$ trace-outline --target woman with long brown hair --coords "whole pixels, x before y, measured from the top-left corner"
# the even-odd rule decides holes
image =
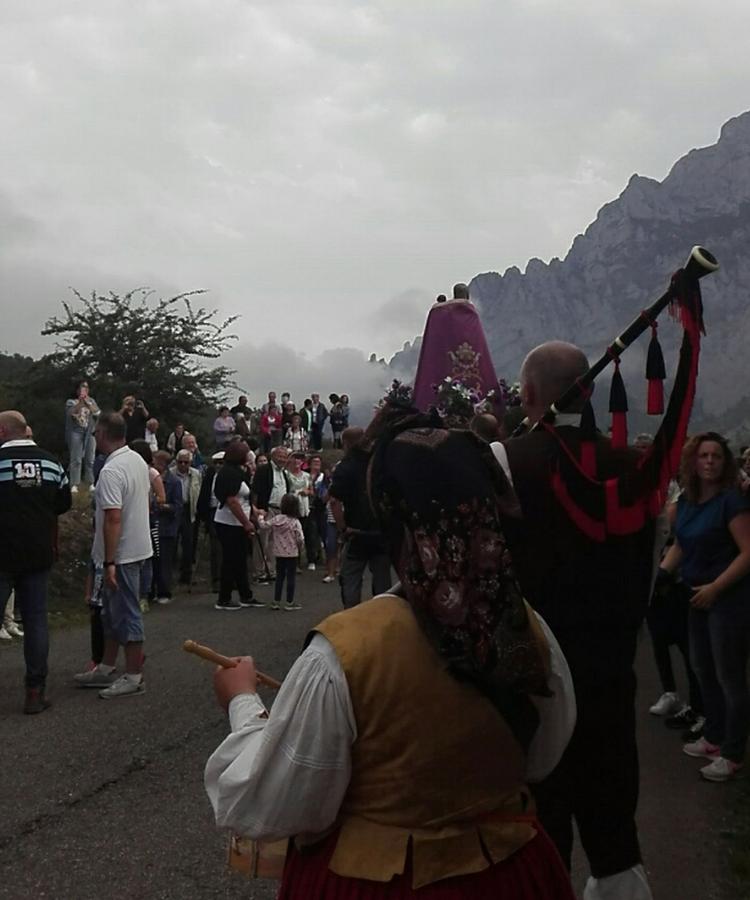
[[[703,736],[683,747],[687,755],[710,761],[701,770],[701,776],[712,781],[727,781],[742,767],[750,726],[750,699],[746,671],[750,641],[750,505],[737,486],[737,464],[724,437],[714,432],[704,432],[688,439],[683,451],[681,469],[683,492],[676,505],[674,527],[676,541],[661,564],[668,573],[679,569],[684,583],[691,589],[689,623],[691,660],[702,691],[706,720]]]

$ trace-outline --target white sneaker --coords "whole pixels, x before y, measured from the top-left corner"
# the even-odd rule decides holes
[[[130,675],[124,674],[110,685],[110,686],[99,692],[99,696],[104,699],[113,699],[126,696],[130,696],[145,693],[145,684],[142,675],[139,681],[135,681]]]
[[[314,571],[316,570],[316,566],[315,563],[309,563],[307,566],[307,570],[310,571]]]
[[[171,597],[162,596],[155,599],[156,604],[161,605],[169,605],[172,601]]]
[[[664,692],[661,696],[649,709],[650,713],[657,716],[666,716],[673,715],[680,711],[684,705],[675,692]]]
[[[701,776],[705,779],[714,782],[722,782],[727,781],[733,778],[742,765],[734,762],[723,757],[718,756],[708,765],[700,769]]]
[[[4,626],[0,626],[0,640],[5,641],[12,641],[12,636]]]
[[[94,668],[74,675],[73,677],[77,686],[87,688],[101,688],[111,686],[117,677],[115,673],[105,673],[98,666]]]
[[[600,878],[589,877],[583,892],[583,900],[654,900],[642,865],[638,864],[629,869],[611,876]]]
[[[6,632],[12,637],[24,638],[24,633],[21,627],[14,621],[10,623],[7,627]]]
[[[704,758],[714,760],[720,757],[720,747],[709,742],[704,737],[700,737],[695,741],[684,744],[683,751],[685,754],[694,758]]]
[[[327,575],[322,579],[323,583],[328,584],[332,583],[335,579],[334,576]]]
[[[77,485],[72,485],[70,489],[71,490],[71,494],[76,494],[80,491]]]

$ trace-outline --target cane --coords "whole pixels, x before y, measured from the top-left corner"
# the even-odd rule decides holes
[[[199,563],[206,563],[206,548],[210,546],[210,542],[208,530],[208,523],[196,517],[196,527],[194,544],[195,548],[193,568],[191,576],[191,589],[196,582],[196,573]],[[206,527],[202,529],[200,524],[205,524]]]
[[[256,529],[256,536],[258,545],[263,563],[264,568],[266,577],[268,581],[272,581],[274,579],[271,575],[267,560],[260,537],[259,533]]]
[[[236,660],[218,653],[217,651],[191,640],[186,640],[183,644],[183,650],[224,668],[234,668],[237,664]],[[281,682],[274,678],[260,671],[256,670],[256,676],[259,683],[272,689],[277,690],[281,687]]]

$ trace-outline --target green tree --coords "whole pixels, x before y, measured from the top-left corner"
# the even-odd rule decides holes
[[[237,315],[218,321],[218,312],[195,304],[194,299],[205,292],[193,291],[169,298],[155,298],[152,291],[140,288],[120,296],[116,294],[85,296],[73,290],[74,300],[63,303],[63,314],[47,320],[41,334],[58,338],[55,351],[36,361],[22,379],[6,389],[29,419],[40,442],[61,453],[63,445],[64,403],[80,380],[89,380],[92,395],[103,410],[119,410],[124,396],[134,394],[143,399],[150,412],[168,426],[180,419],[200,437],[206,434],[217,404],[233,386],[233,370],[221,365],[210,366],[206,361],[218,359],[238,339],[229,330]]]

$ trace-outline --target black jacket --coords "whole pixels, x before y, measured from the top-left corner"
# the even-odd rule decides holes
[[[63,467],[52,454],[40,448],[31,441],[5,443],[0,449],[0,571],[13,574],[20,574],[47,570],[52,566],[56,552],[57,516],[67,511],[71,505],[71,494],[67,476]]]
[[[255,504],[260,509],[267,510],[269,507],[269,501],[273,488],[273,464],[269,462],[268,464],[258,467],[256,471],[252,484],[252,492]],[[291,493],[292,490],[287,471],[283,469],[287,493]]]

